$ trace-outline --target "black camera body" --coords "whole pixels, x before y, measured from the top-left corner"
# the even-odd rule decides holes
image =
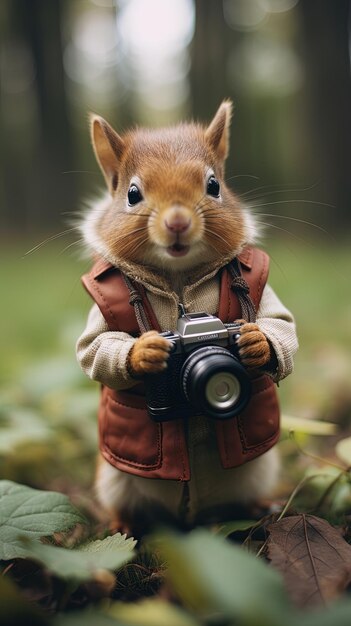
[[[215,419],[228,419],[237,415],[245,408],[251,397],[251,384],[249,376],[239,360],[236,342],[240,332],[240,323],[223,324],[219,318],[205,312],[182,314],[178,319],[177,332],[166,331],[160,334],[171,342],[172,346],[167,368],[162,372],[145,376],[147,406],[150,417],[155,421],[160,422],[182,417],[189,417],[193,415],[204,414]]]

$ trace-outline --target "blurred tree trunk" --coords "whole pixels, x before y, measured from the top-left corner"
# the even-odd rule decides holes
[[[226,166],[226,176],[230,186],[234,187],[237,191],[250,189],[257,184],[256,179],[266,183],[280,182],[284,180],[284,161],[277,152],[273,157],[275,141],[278,151],[278,143],[272,132],[272,122],[277,124],[277,102],[275,98],[264,98],[246,92],[235,83],[235,78],[230,75],[231,61],[241,46],[246,34],[230,27],[225,18],[223,3],[216,0],[195,0],[196,22],[194,37],[191,46],[191,57],[190,80],[193,115],[202,121],[210,121],[223,98],[231,98],[234,103],[234,117],[232,123],[231,148]]]
[[[230,28],[225,19],[222,1],[214,0],[195,0],[195,7],[196,17],[194,37],[191,46],[191,56],[190,81],[193,116],[203,122],[210,121],[224,98],[232,98],[235,106],[238,98],[232,81],[228,80],[228,66],[230,57],[238,42],[238,35]],[[226,170],[229,178],[231,177],[235,168],[245,168],[244,162],[247,155],[230,150]],[[233,132],[235,136],[235,143],[239,143],[245,134],[248,118],[244,107],[240,107],[240,129],[236,128]],[[241,136],[238,140],[238,131]]]
[[[337,214],[333,213],[332,217],[342,229],[345,223],[351,223],[350,205],[351,201],[351,85],[349,43],[350,0],[340,0],[333,2],[326,0],[300,0],[299,7],[302,25],[302,37],[306,76],[306,86],[308,97],[308,122],[312,133],[313,151],[315,162],[315,177],[321,180],[321,185],[326,193],[326,200],[336,206]]]
[[[194,36],[191,49],[192,60],[190,76],[192,103],[195,116],[203,120],[210,120],[220,103],[220,98],[231,95],[223,91],[227,86],[226,73],[233,32],[225,22],[222,3],[217,0],[195,0],[196,22]]]
[[[4,195],[10,222],[14,223],[17,230],[21,223],[22,230],[43,230],[63,222],[62,213],[73,210],[75,203],[75,182],[72,176],[63,176],[63,172],[72,169],[72,132],[68,117],[64,78],[61,28],[64,0],[12,0],[7,3],[8,13],[8,31],[7,35],[12,51],[21,46],[26,51],[33,64],[34,82],[32,89],[34,93],[34,106],[37,110],[33,117],[27,117],[35,128],[21,128],[22,135],[16,142],[16,134],[20,127],[15,125],[13,132],[4,132],[5,149],[3,147],[5,175]],[[26,152],[27,160],[22,156],[23,144]],[[23,180],[19,179],[19,171],[24,171]],[[16,111],[8,111],[8,115],[16,116]],[[31,138],[23,142],[23,134]],[[29,95],[24,93],[22,99]]]

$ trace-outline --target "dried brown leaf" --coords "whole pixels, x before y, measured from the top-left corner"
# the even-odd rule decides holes
[[[302,514],[287,517],[268,526],[269,535],[266,546],[266,555],[272,563],[282,574],[288,591],[293,601],[300,607],[306,607],[324,604],[340,595],[350,582],[351,578],[351,546],[342,538],[340,531],[330,525],[327,521],[311,515]]]

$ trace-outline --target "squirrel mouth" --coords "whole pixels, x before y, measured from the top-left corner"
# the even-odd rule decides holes
[[[172,245],[167,247],[167,251],[171,256],[176,257],[180,257],[184,256],[188,253],[190,246],[188,245],[183,245],[179,243],[175,243]]]

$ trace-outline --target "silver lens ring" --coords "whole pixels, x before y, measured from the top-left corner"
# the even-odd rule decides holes
[[[237,403],[241,393],[241,386],[238,378],[229,372],[218,372],[211,377],[208,381],[205,388],[205,393],[206,399],[210,406],[214,409],[222,410],[229,409]]]
[[[180,374],[182,390],[185,398],[193,408],[215,419],[229,419],[241,413],[249,402],[251,395],[251,384],[247,373],[236,357],[225,348],[214,345],[200,347],[189,354],[183,364]],[[214,388],[209,387],[208,396],[206,392],[208,383],[214,378]],[[234,380],[239,381],[235,385]]]

